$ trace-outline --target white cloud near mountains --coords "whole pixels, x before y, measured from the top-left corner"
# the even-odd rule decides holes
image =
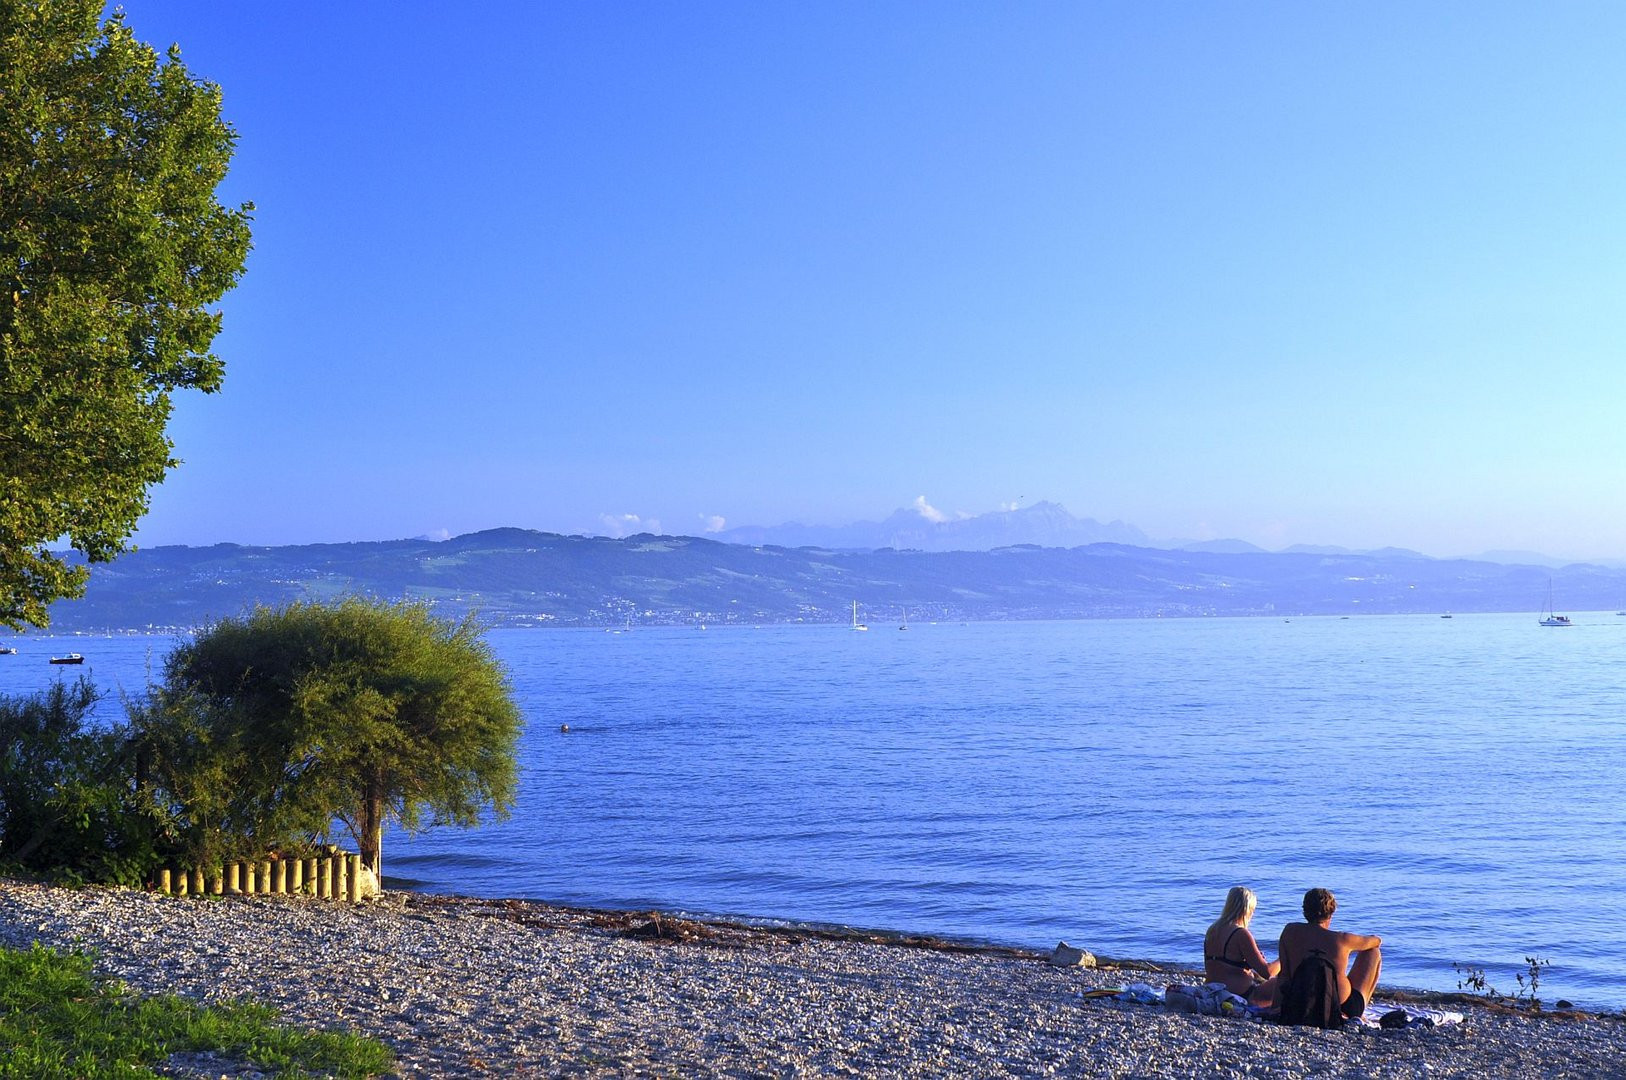
[[[704,532],[708,534],[721,533],[726,527],[726,519],[721,515],[715,515],[699,514],[699,518],[704,524]]]
[[[660,534],[662,530],[658,519],[650,518],[646,519],[637,514],[628,513],[619,515],[605,514],[600,516],[600,521],[605,531],[603,535],[617,539],[640,533]]]
[[[956,511],[952,516],[931,505],[923,494],[915,499],[911,506],[925,521],[934,524],[942,524],[951,520],[961,521],[970,519],[977,516],[964,511]]]
[[[925,496],[921,495],[914,500],[913,507],[925,520],[935,523],[941,523],[948,520],[948,516],[929,504]]]

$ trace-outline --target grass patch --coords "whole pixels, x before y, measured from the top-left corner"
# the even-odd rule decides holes
[[[89,955],[61,954],[36,944],[27,950],[0,949],[0,1078],[122,1078],[155,1077],[152,1067],[177,1051],[216,1051],[282,1076],[297,1077],[310,1074],[361,1079],[390,1070],[393,1059],[388,1049],[374,1040],[348,1033],[299,1031],[282,1025],[270,1007],[242,1001],[206,1007],[174,996],[145,997],[130,993],[115,981],[95,978]]]

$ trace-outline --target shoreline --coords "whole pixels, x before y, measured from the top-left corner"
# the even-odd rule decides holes
[[[635,916],[646,920],[652,914],[686,923],[756,932],[822,937],[832,940],[1008,956],[1019,959],[1048,961],[1051,950],[968,936],[958,936],[818,921],[802,921],[780,916],[755,917],[741,914],[713,914],[682,909],[601,907],[521,897],[483,897],[470,894],[433,892],[418,887],[422,882],[386,875],[387,893],[458,902],[520,904],[603,917]],[[1461,990],[1441,990],[1384,983],[1379,983],[1384,1000],[1436,1008],[1474,1007],[1519,1014],[1529,1011],[1513,1004],[1512,994],[1497,998]],[[1206,979],[1200,966],[1182,962],[1108,955],[1086,944],[1081,946],[1103,969],[1144,973],[1152,984],[1164,979],[1200,984]],[[1544,998],[1543,1014],[1562,1017],[1572,1015],[1626,1020],[1626,1008],[1602,1007]]]
[[[396,892],[356,905],[283,897],[175,898],[130,890],[0,881],[0,945],[93,950],[98,971],[144,993],[169,992],[208,1002],[246,995],[265,1002],[291,1023],[313,1027],[345,1026],[379,1038],[395,1050],[401,1077],[671,1075],[1108,1076],[1412,1077],[1617,1076],[1626,1054],[1626,1023],[1619,1014],[1525,1014],[1452,999],[1467,1022],[1431,1030],[1321,1032],[1082,997],[1086,991],[1136,981],[1175,981],[1180,972],[1129,966],[1055,967],[1033,952],[920,938],[878,940],[869,932],[652,918],[652,913],[566,908],[535,902]],[[212,1060],[208,1075],[249,1075]],[[1383,989],[1379,1002],[1401,997]]]

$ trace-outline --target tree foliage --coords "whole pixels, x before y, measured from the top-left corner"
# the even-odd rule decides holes
[[[485,808],[506,816],[515,788],[515,748],[521,724],[505,675],[471,620],[443,621],[422,605],[351,599],[335,604],[298,603],[219,622],[170,655],[161,685],[135,721],[154,790],[165,793],[173,819],[189,832],[187,846],[200,856],[241,837],[265,847],[296,843],[302,836],[323,835],[336,818],[350,827],[370,868],[381,871],[381,828],[391,820],[412,831],[433,824],[474,825]]]
[[[58,683],[42,693],[23,697],[0,697],[0,860],[56,877],[138,885],[156,860],[153,821],[132,780],[132,754],[127,729],[121,725],[96,725],[90,720],[98,695],[83,679],[75,684]]]
[[[234,149],[235,132],[221,117],[219,88],[191,77],[173,46],[164,59],[133,37],[119,13],[101,22],[102,0],[0,0],[0,624],[45,626],[50,601],[82,592],[87,571],[46,550],[63,537],[92,563],[122,551],[156,484],[175,463],[165,431],[175,389],[217,390],[224,366],[210,350],[221,319],[210,307],[239,279],[250,246],[250,203],[229,210],[215,199]]]

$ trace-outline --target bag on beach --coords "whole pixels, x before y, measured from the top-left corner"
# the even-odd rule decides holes
[[[1279,1023],[1330,1029],[1342,1028],[1345,1020],[1339,999],[1337,971],[1331,962],[1318,952],[1313,952],[1302,960],[1279,992],[1280,1008]]]

